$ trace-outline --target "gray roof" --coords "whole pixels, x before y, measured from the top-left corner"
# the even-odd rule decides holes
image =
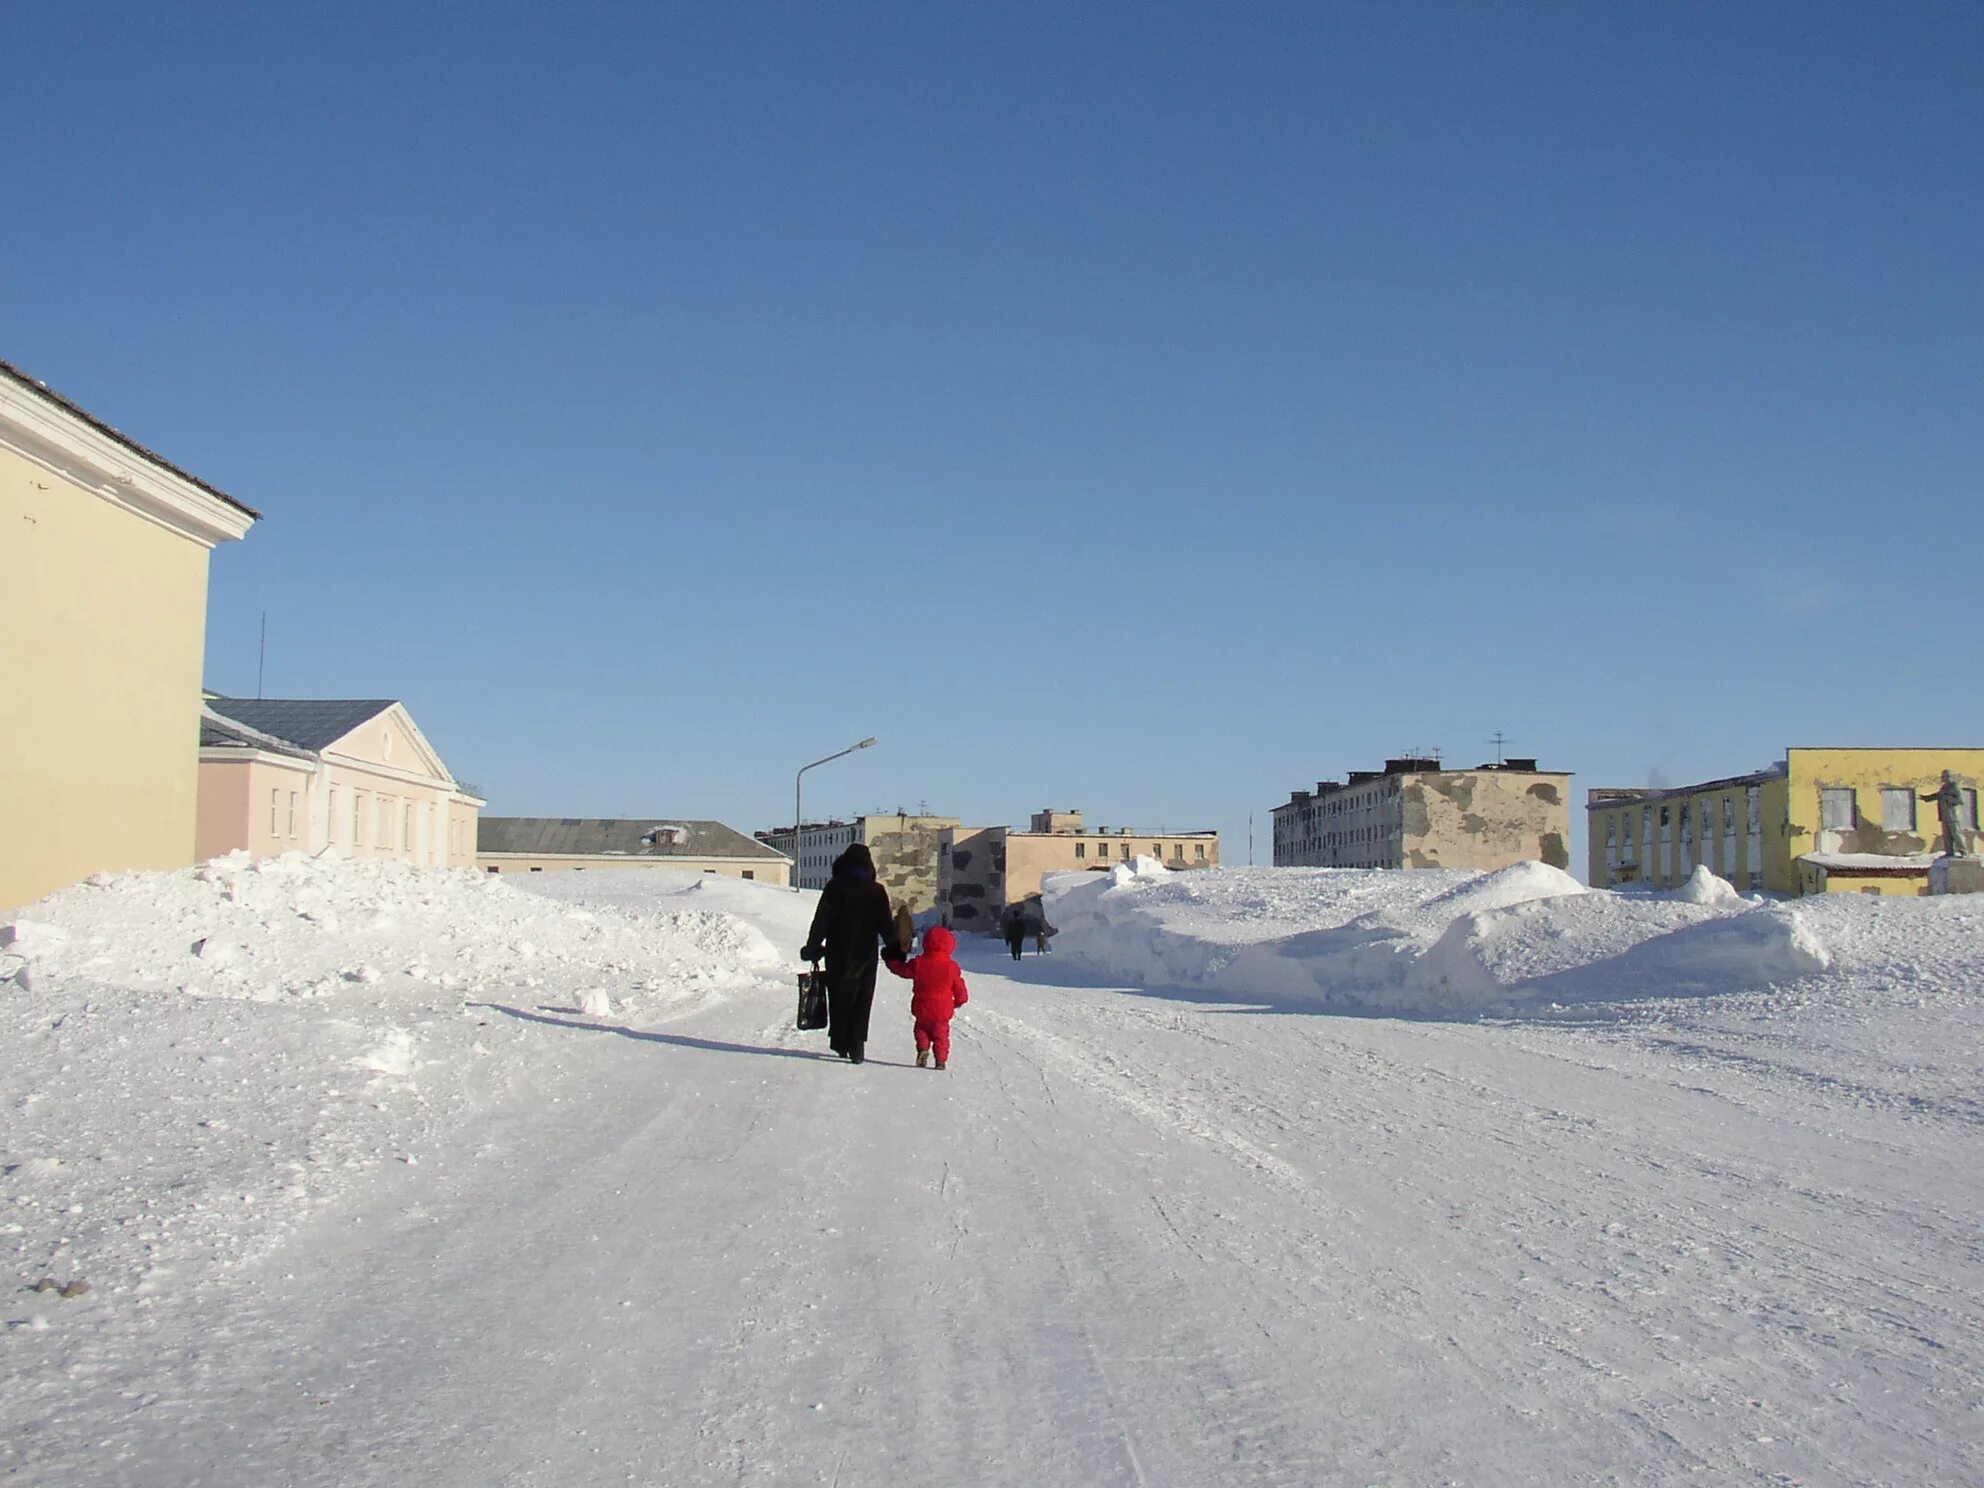
[[[743,858],[784,861],[785,855],[718,821],[662,817],[610,819],[503,817],[482,815],[478,825],[478,852],[536,855],[606,855],[631,858],[704,857]],[[678,828],[672,843],[656,833],[656,828]]]
[[[202,710],[199,739],[200,748],[227,747],[259,750],[313,759],[314,752],[222,716],[207,705]]]
[[[0,359],[0,375],[26,387],[150,462],[184,479],[222,501],[250,516],[259,519],[261,514],[238,500],[164,458],[12,364]]]
[[[322,750],[393,706],[397,700],[240,699],[216,696],[208,700],[207,709],[223,718],[307,750]]]

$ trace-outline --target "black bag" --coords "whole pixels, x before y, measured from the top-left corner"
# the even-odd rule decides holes
[[[798,996],[796,1025],[799,1030],[816,1030],[826,1028],[829,1022],[826,973],[817,969],[798,974]]]

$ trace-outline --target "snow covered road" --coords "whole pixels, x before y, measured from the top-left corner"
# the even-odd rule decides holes
[[[1984,1481],[1984,1288],[1977,1102],[1871,1048],[1856,1051],[1853,1080],[1814,1054],[1852,1018],[1821,1007],[1788,1020],[1751,998],[1593,1016],[1457,1023],[1319,1014],[1194,994],[1088,985],[1071,959],[970,946],[972,991],[949,1072],[913,1069],[903,985],[882,987],[870,1063],[851,1068],[790,1027],[789,994],[769,979],[636,1018],[582,1015],[521,988],[472,1007],[485,1032],[528,1039],[535,1057],[486,1121],[384,1169],[260,1259],[153,1287],[154,1301],[44,1332],[10,1326],[0,1468],[12,1482],[58,1485],[886,1485],[1953,1484]],[[1975,1013],[1939,1025],[1974,1040]]]

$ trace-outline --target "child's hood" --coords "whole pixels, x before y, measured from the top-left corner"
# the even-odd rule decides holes
[[[923,943],[925,952],[942,957],[949,957],[955,949],[956,937],[952,931],[940,925],[933,927],[924,934]]]

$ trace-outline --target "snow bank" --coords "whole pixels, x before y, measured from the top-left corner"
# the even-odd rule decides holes
[[[1469,1014],[1633,996],[1750,989],[1824,973],[1833,957],[1813,925],[1795,909],[1748,900],[1704,871],[1674,896],[1631,896],[1589,891],[1561,870],[1526,862],[1494,873],[1309,869],[1226,869],[1154,875],[1126,871],[1051,879],[1045,890],[1050,918],[1063,929],[1056,951],[1108,976],[1272,1003],[1440,1015]]]
[[[665,871],[561,875],[560,894],[527,892],[489,874],[287,856],[256,861],[239,854],[181,872],[104,875],[45,899],[0,928],[0,1104],[10,1115],[0,1139],[0,1255],[11,1254],[24,1287],[47,1275],[90,1279],[96,1304],[173,1268],[227,1266],[260,1254],[373,1171],[404,1163],[526,1088],[573,1050],[573,1036],[548,1022],[646,1024],[783,980],[793,922],[809,915],[814,898],[738,882],[711,892],[703,876]]]

